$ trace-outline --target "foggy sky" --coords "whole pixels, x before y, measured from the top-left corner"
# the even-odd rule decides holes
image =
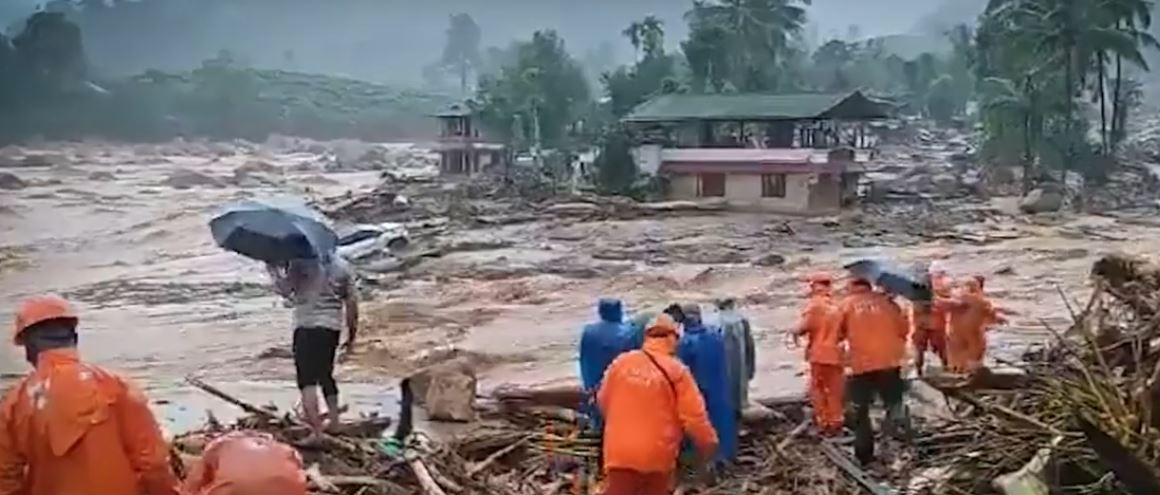
[[[185,11],[172,15],[179,18],[125,33],[123,29],[109,30],[119,34],[106,36],[86,29],[86,45],[93,65],[113,74],[134,73],[150,67],[169,70],[188,69],[225,48],[252,65],[343,75],[370,80],[414,84],[419,82],[422,68],[440,58],[445,30],[450,14],[465,12],[473,16],[482,29],[484,46],[505,46],[515,40],[527,38],[537,29],[555,29],[563,36],[571,53],[578,58],[607,41],[615,48],[619,62],[631,61],[632,49],[619,33],[629,22],[653,13],[665,22],[668,44],[675,48],[686,33],[683,15],[691,5],[690,0],[236,0],[237,6],[208,12],[198,8],[198,0],[183,0]],[[985,0],[814,0],[808,11],[813,25],[807,32],[816,41],[853,34],[868,37],[924,31],[941,15],[952,17],[946,24],[974,18]],[[0,27],[11,24],[44,0],[0,0]]]

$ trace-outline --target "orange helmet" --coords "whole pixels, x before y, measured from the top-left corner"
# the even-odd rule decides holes
[[[21,305],[16,314],[13,338],[13,342],[18,345],[23,345],[23,335],[28,328],[39,323],[56,319],[68,319],[77,320],[78,316],[70,303],[61,297],[53,295],[42,295],[28,298]]]
[[[679,327],[675,320],[670,315],[662,313],[655,318],[653,322],[649,324],[645,332],[646,336],[652,337],[679,336]]]

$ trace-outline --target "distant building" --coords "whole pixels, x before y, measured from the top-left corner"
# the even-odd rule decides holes
[[[456,103],[435,114],[440,122],[440,134],[437,140],[436,150],[441,154],[440,171],[442,175],[474,175],[485,171],[493,166],[501,164],[504,158],[504,145],[487,142],[482,138],[475,114],[467,103]]]
[[[637,163],[642,172],[658,175],[664,179],[666,198],[685,200],[721,198],[732,208],[793,213],[817,214],[837,211],[857,194],[857,180],[870,156],[875,139],[865,131],[867,121],[888,117],[890,105],[868,98],[858,91],[845,94],[808,94],[786,95],[748,94],[674,94],[662,95],[642,104],[622,120],[645,135],[637,150]]]

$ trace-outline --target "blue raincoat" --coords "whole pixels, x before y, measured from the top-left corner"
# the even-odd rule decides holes
[[[598,304],[598,310],[600,321],[586,325],[583,330],[579,351],[579,367],[584,390],[590,397],[594,397],[607,369],[614,359],[624,352],[634,349],[635,341],[632,325],[624,321],[624,312],[622,302],[616,299],[601,299]],[[587,412],[597,427],[600,423],[597,407],[586,407]]]
[[[697,320],[691,319],[685,322],[684,331],[679,344],[678,355],[681,360],[690,370],[704,399],[710,421],[717,433],[720,443],[716,459],[719,463],[731,461],[736,457],[738,446],[738,432],[737,417],[732,407],[731,390],[728,381],[728,373],[725,344],[721,331],[715,328],[709,328]]]

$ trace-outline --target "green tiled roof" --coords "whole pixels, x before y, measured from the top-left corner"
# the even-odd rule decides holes
[[[702,120],[735,121],[741,120],[760,121],[821,119],[830,118],[863,119],[885,118],[889,115],[888,105],[868,98],[859,91],[850,93],[834,94],[671,94],[659,96],[639,105],[622,120],[639,123]]]

